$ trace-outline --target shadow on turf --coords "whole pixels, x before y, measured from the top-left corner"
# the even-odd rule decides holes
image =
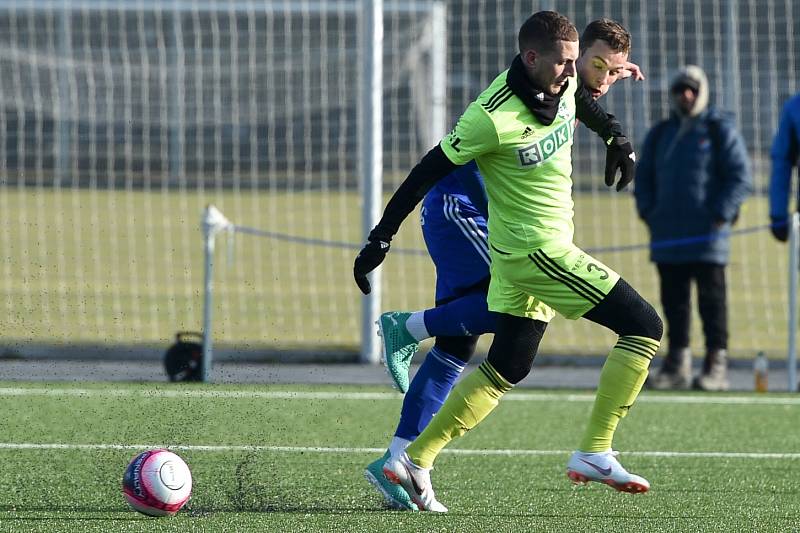
[[[282,472],[282,463],[275,461],[266,460],[257,452],[246,452],[235,465],[232,472],[222,475],[235,481],[227,486],[225,491],[218,494],[208,495],[205,500],[192,500],[180,511],[180,515],[197,518],[218,513],[291,513],[295,514],[322,513],[334,515],[349,515],[355,513],[384,512],[383,508],[356,496],[346,497],[325,488],[324,493],[329,496],[321,498],[314,491],[299,489],[295,486],[286,487],[286,480],[279,475],[272,474]],[[49,508],[56,511],[68,510]]]
[[[220,506],[197,508],[189,510],[181,511],[181,514],[187,514],[192,517],[201,517],[217,513],[236,513],[240,512],[253,513],[261,513],[265,514],[272,513],[307,514],[350,515],[354,513],[372,513],[393,512],[394,510],[377,505],[373,507],[355,506],[343,507],[345,506],[329,507],[314,505],[299,505],[295,506],[287,505],[281,505],[279,506],[269,506],[262,508],[248,508],[244,509],[234,506]]]

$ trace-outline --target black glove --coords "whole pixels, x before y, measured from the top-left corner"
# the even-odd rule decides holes
[[[773,218],[770,228],[771,232],[775,239],[781,242],[786,242],[788,239],[789,228],[788,223],[788,219],[783,219]]]
[[[605,171],[605,184],[609,187],[613,185],[616,177],[617,168],[621,170],[621,177],[617,183],[616,190],[620,191],[626,187],[634,178],[635,155],[632,145],[625,136],[610,138],[607,142],[607,149]]]
[[[353,269],[355,282],[364,294],[369,294],[371,291],[371,286],[369,281],[367,275],[381,264],[390,248],[389,242],[381,239],[370,239],[355,259]]]

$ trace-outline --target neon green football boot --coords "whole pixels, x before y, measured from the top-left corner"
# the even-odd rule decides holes
[[[409,332],[406,327],[406,322],[412,313],[400,312],[388,312],[382,314],[377,322],[379,329],[379,334],[382,338],[383,360],[387,370],[395,385],[403,393],[407,393],[409,386],[409,369],[413,356],[419,348],[419,343]]]

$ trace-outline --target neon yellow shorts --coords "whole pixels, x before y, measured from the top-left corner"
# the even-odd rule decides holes
[[[491,246],[491,279],[488,296],[489,310],[549,322],[558,313],[569,319],[578,319],[600,302],[616,284],[620,277],[616,272],[571,243],[554,242],[545,244],[527,253],[506,252]]]

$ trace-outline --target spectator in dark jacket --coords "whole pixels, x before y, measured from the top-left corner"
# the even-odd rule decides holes
[[[639,215],[649,228],[651,237],[651,260],[656,264],[660,279],[661,298],[668,329],[668,352],[658,375],[651,380],[651,386],[659,389],[688,388],[690,384],[701,390],[724,390],[728,389],[727,370],[728,333],[725,270],[729,255],[729,230],[736,219],[742,202],[752,191],[752,174],[744,141],[735,128],[732,118],[708,105],[709,86],[705,73],[698,66],[686,66],[679,71],[670,85],[670,99],[673,111],[669,119],[658,123],[648,132],[637,167],[635,197]],[[690,323],[690,296],[692,279],[697,283],[699,309],[707,345],[702,373],[691,382]]]
[[[771,152],[772,166],[769,193],[770,215],[772,224],[771,229],[775,238],[784,243],[788,237],[788,216],[792,169],[800,164],[800,93],[788,100],[783,109],[780,120],[779,126],[774,139]],[[799,201],[794,207],[798,210]]]

